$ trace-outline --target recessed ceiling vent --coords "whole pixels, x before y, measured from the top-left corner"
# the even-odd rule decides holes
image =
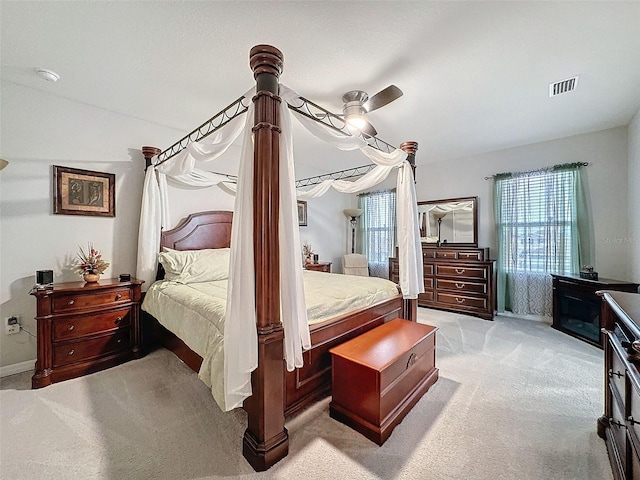
[[[549,85],[549,96],[552,97],[562,94],[570,92],[576,89],[579,77],[577,76],[565,80],[553,83]]]

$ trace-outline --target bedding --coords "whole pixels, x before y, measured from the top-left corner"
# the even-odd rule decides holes
[[[158,320],[162,325],[181,339],[186,345],[203,358],[202,364],[197,376],[210,387],[214,398],[220,407],[224,410],[223,380],[224,360],[223,343],[227,288],[227,279],[202,282],[166,280],[155,282],[146,293],[142,308]],[[375,277],[361,277],[304,270],[303,274],[304,280],[305,297],[310,325],[318,324],[345,313],[365,308],[397,296],[398,292],[397,285],[387,280]],[[211,261],[212,269],[221,270],[219,264],[214,266]],[[206,277],[208,273],[201,273],[201,277]]]

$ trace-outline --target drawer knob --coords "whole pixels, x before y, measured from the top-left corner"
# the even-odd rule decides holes
[[[119,292],[117,295],[116,293],[115,300],[118,300],[122,298],[122,296]]]
[[[460,304],[464,303],[465,302],[465,298],[460,298],[456,297],[456,302]]]
[[[460,275],[464,273],[465,271],[465,269],[460,269],[456,268],[455,270],[457,274],[461,274]]]
[[[68,328],[69,331],[73,331],[75,327],[73,326],[75,325],[70,325]]]
[[[122,317],[117,317],[114,321],[115,324],[117,325],[121,323],[122,319]]]
[[[616,376],[620,378],[624,375],[623,374],[619,372],[615,372],[611,369],[609,369],[608,372],[609,377]]]
[[[68,301],[68,305],[73,305],[75,302],[76,301],[72,299]]]
[[[68,354],[70,356],[72,356],[75,352],[75,350],[73,349],[71,349]]]
[[[456,282],[455,284],[456,288],[461,289],[465,287],[465,284],[463,283],[460,284]]]
[[[118,339],[117,342],[119,345],[122,341],[122,339]]]

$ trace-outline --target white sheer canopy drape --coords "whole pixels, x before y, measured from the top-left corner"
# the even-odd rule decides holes
[[[226,177],[199,169],[198,165],[218,158],[244,132],[235,202],[231,244],[230,271],[224,334],[225,350],[225,410],[241,406],[243,400],[251,395],[251,371],[257,367],[257,341],[254,285],[255,279],[253,256],[253,103],[245,115],[239,116],[212,135],[199,142],[193,142],[182,152],[156,168],[148,168],[145,178],[139,235],[137,277],[151,284],[155,278],[161,229],[170,225],[168,214],[167,179],[192,186],[208,187],[216,184],[223,186]],[[395,167],[399,169],[397,185],[398,197],[397,214],[401,288],[404,298],[415,298],[424,291],[417,207],[412,169],[406,160],[407,154],[400,149],[388,154],[369,147],[360,137],[341,135],[300,114],[295,116],[311,133],[343,150],[359,149],[377,165],[374,169],[356,181],[328,180],[313,188],[296,192],[291,117],[287,103],[300,104],[299,95],[280,84],[280,94],[284,101],[280,105],[281,134],[280,139],[280,214],[279,222],[280,244],[281,306],[286,364],[288,371],[303,365],[302,350],[310,347],[310,338],[304,294],[296,198],[315,198],[332,188],[344,193],[355,193],[370,188],[386,178]],[[253,88],[244,97],[253,96]]]

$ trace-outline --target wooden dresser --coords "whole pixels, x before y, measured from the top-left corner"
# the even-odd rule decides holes
[[[489,259],[489,249],[472,247],[437,247],[422,245],[425,293],[419,295],[417,304],[420,306],[443,309],[474,315],[490,320],[494,317],[496,305],[495,297],[496,293],[495,282],[495,260]],[[397,256],[389,261],[389,279],[395,282],[399,283],[399,264]]]
[[[640,294],[626,292],[604,291],[598,293],[603,296],[602,309],[602,318],[605,362],[604,367],[605,388],[604,397],[605,414],[598,420],[598,435],[606,441],[609,458],[616,480],[640,478],[640,300]]]
[[[37,388],[111,367],[142,355],[139,315],[142,281],[134,280],[121,282],[116,279],[104,279],[96,283],[74,282],[53,284],[50,288],[32,291],[37,301],[37,358],[35,372],[32,378],[32,387]]]

